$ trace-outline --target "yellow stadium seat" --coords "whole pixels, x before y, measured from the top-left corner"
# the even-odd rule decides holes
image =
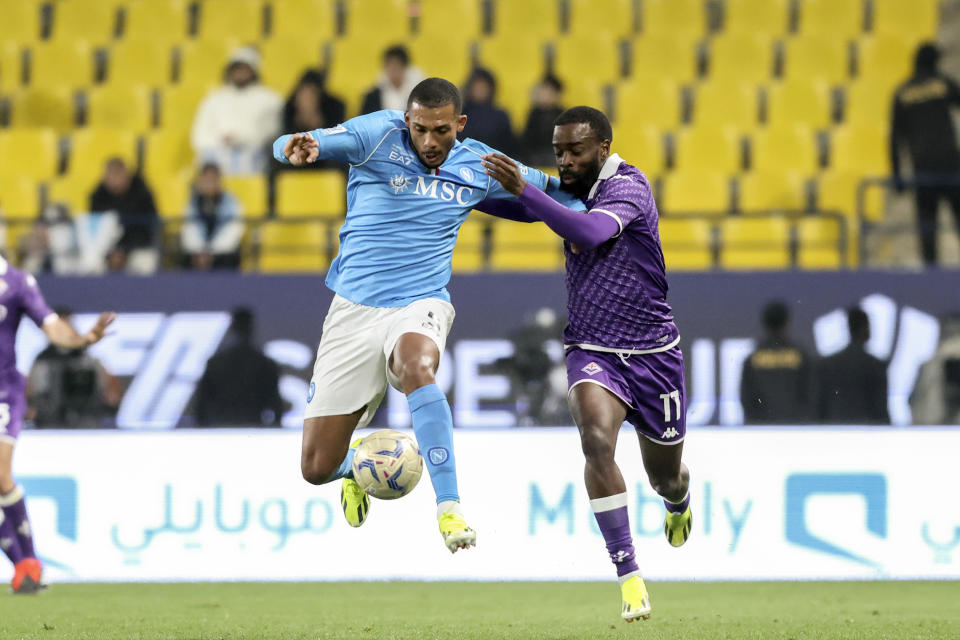
[[[895,88],[882,81],[864,78],[847,85],[844,112],[844,122],[858,127],[889,128]]]
[[[81,87],[92,83],[94,79],[94,65],[93,50],[89,42],[77,40],[67,40],[39,44],[30,49],[30,62],[29,69],[30,85],[34,87]]]
[[[936,39],[939,20],[939,8],[940,2],[936,0],[873,0],[873,31],[902,37],[905,36],[915,43],[925,40],[932,40]]]
[[[171,130],[184,130],[189,131],[193,123],[197,108],[205,96],[215,87],[211,84],[198,83],[200,84],[180,84],[167,87],[163,90],[160,102],[160,122],[163,128]]]
[[[612,82],[621,75],[620,68],[619,43],[603,33],[586,34],[582,33],[559,38],[555,43],[553,68],[556,75],[570,86],[579,80],[588,77],[601,82]]]
[[[263,176],[236,176],[223,178],[223,186],[224,190],[233,194],[241,204],[243,216],[247,218],[257,218],[266,215],[268,208],[267,198],[268,190],[267,179]]]
[[[687,31],[702,35],[706,32],[707,16],[705,4],[702,0],[645,0],[642,4],[642,14],[641,19],[643,34],[663,34],[667,35],[681,31]]]
[[[630,0],[606,0],[601,4],[593,0],[569,0],[568,32],[572,34],[593,33],[606,33],[618,39],[628,37],[635,31],[636,17],[634,13],[634,3]]]
[[[676,153],[675,166],[680,169],[691,170],[720,171],[728,173],[737,173],[742,167],[742,148],[735,130],[731,128],[711,125],[683,128],[676,134]]]
[[[395,43],[389,40],[381,40],[371,43],[369,38],[358,36],[352,36],[337,40],[332,49],[332,57],[329,62],[327,80],[327,85],[331,93],[335,94],[345,101],[348,118],[359,111],[364,94],[373,87],[381,70],[383,53],[385,49]],[[419,62],[414,58],[411,63],[415,65]]]
[[[239,44],[237,40],[221,40],[200,40],[183,42],[180,47],[178,70],[178,84],[220,84],[222,80],[230,56]]]
[[[131,171],[137,169],[136,156],[137,136],[133,132],[113,129],[97,129],[85,128],[74,131],[71,137],[68,170],[71,176],[86,176],[96,180],[102,176],[107,160],[114,157],[122,158]]]
[[[152,90],[144,85],[122,85],[112,84],[94,87],[87,92],[87,126],[98,128],[117,128],[143,132],[151,128],[153,124]]]
[[[545,43],[535,37],[518,39],[508,32],[480,40],[478,61],[480,65],[492,71],[497,80],[497,97],[501,107],[508,111],[515,128],[519,128],[526,120],[530,105],[532,88],[544,75],[546,70]],[[524,60],[525,64],[518,64],[517,60]]]
[[[571,78],[564,85],[563,100],[564,104],[572,106],[579,105],[588,105],[603,109],[605,97],[604,89],[609,83],[589,75]]]
[[[11,40],[4,40],[0,37],[0,94],[11,92],[22,85],[22,75],[23,71],[22,58],[23,51],[19,44]]]
[[[129,38],[118,42],[110,47],[107,69],[107,83],[113,85],[140,84],[155,87],[163,86],[171,82],[172,56],[171,49],[168,44],[152,40],[134,40]]]
[[[279,221],[268,221],[259,230],[259,255],[258,266],[261,271],[275,273],[320,272],[328,267],[329,262],[326,256],[327,246],[327,233],[325,224],[321,222],[302,222],[294,223]]]
[[[352,38],[371,38],[382,41],[402,42],[410,36],[410,19],[407,3],[403,0],[349,0],[346,4],[346,35]]]
[[[457,85],[462,84],[467,78],[471,68],[470,50],[473,43],[460,37],[457,31],[438,32],[434,31],[421,33],[409,43],[409,50],[412,58],[428,77],[440,77],[445,78]],[[436,54],[443,51],[442,55]]]
[[[807,202],[805,182],[801,173],[781,170],[775,171],[752,171],[742,176],[739,180],[739,207],[742,212],[753,212],[775,210],[799,211],[807,209]]]
[[[496,0],[493,13],[493,33],[500,37],[507,37],[511,39],[518,39],[528,38],[539,42],[556,36],[560,32],[559,0],[526,0],[519,2],[515,0]]]
[[[635,78],[617,86],[615,101],[615,119],[620,127],[629,127],[639,123],[657,127],[663,130],[674,128],[679,125],[681,117],[681,95],[679,83],[664,77],[655,79],[651,78],[641,82]]]
[[[659,232],[667,271],[688,270],[708,270],[714,267],[713,244],[713,228],[711,223],[705,220],[679,217],[664,217],[659,220]]]
[[[888,132],[877,126],[857,126],[853,124],[846,124],[831,131],[829,165],[831,169],[843,171],[858,172],[862,175],[884,176],[889,174],[890,168],[889,161]]]
[[[850,221],[855,221],[858,213],[858,188],[863,178],[862,173],[846,171],[826,171],[819,176],[817,182],[817,209],[825,211],[831,211],[841,213]],[[865,189],[863,194],[864,216],[870,220],[880,220],[884,217],[885,207],[885,189],[880,186],[873,186]]]
[[[71,88],[62,86],[29,87],[19,90],[12,95],[11,104],[12,109],[11,122],[14,127],[50,127],[62,134],[72,129],[75,123],[75,101],[74,92]]]
[[[796,224],[798,245],[797,254],[797,266],[803,269],[838,269],[845,266],[843,256],[844,243],[841,231],[841,219],[822,216],[802,217]]]
[[[765,270],[786,269],[791,266],[790,246],[790,224],[786,219],[779,217],[763,217],[757,218],[737,216],[726,218],[721,226],[720,263],[722,268],[733,270]]]
[[[84,177],[62,176],[48,183],[47,202],[54,204],[65,204],[72,216],[88,212],[90,207],[90,197],[97,186],[98,181]]]
[[[638,81],[653,77],[668,78],[679,85],[694,81],[697,73],[697,49],[696,38],[688,38],[682,33],[675,35],[667,33],[654,34],[646,33],[641,37],[632,41],[630,75]]]
[[[538,222],[527,224],[523,223],[504,222],[493,225],[493,249],[491,257],[491,266],[494,271],[553,271],[561,269],[564,263],[564,256],[561,239],[545,224]]]
[[[802,124],[818,129],[823,129],[830,126],[832,116],[830,90],[826,83],[801,79],[796,79],[772,84],[767,91],[766,121],[768,126],[784,126]]]
[[[24,176],[36,180],[44,180],[52,177],[58,172],[59,156],[57,134],[51,129],[28,129],[18,128],[10,130],[0,130],[0,174]]]
[[[823,82],[833,85],[842,84],[848,80],[849,72],[849,50],[846,42],[830,36],[817,35],[815,36],[800,36],[789,39],[785,44],[785,53],[783,75],[788,81],[793,80],[801,82]]]
[[[789,13],[789,0],[725,0],[724,7],[724,32],[728,34],[760,34],[770,37],[774,37],[786,32],[788,27]]]
[[[264,2],[260,0],[204,0],[199,6],[198,28],[197,38],[205,40],[232,39],[240,40],[245,44],[257,42],[263,37]]]
[[[431,35],[435,37],[445,37],[452,33],[456,35],[462,42],[469,42],[480,35],[482,25],[481,4],[480,0],[420,0],[419,15],[418,36]],[[421,62],[426,63],[426,58],[420,58]],[[451,25],[456,25],[456,30],[451,29]]]
[[[276,197],[275,207],[278,216],[302,216],[322,214],[343,214],[346,208],[345,195],[346,182],[342,173],[335,170],[302,170],[281,172],[275,181]]]
[[[190,145],[188,130],[177,128],[171,129],[166,128],[152,131],[146,136],[144,148],[143,170],[145,175],[151,179],[158,179],[177,174],[189,173],[194,161],[193,151]]]
[[[188,21],[187,0],[132,0],[125,6],[123,35],[124,39],[139,40],[149,39],[166,44],[177,43],[187,38]]]
[[[799,26],[798,31],[803,34],[815,34],[833,37],[839,39],[856,37],[863,31],[864,21],[864,0],[802,0],[799,4]]]
[[[118,7],[120,3],[114,0],[95,2],[76,2],[72,0],[53,3],[54,7],[51,37],[54,41],[67,42],[73,40],[82,40],[97,44],[103,44],[113,39],[116,31]]]
[[[818,156],[814,131],[802,124],[790,125],[770,126],[757,130],[751,137],[751,166],[753,170],[767,172],[783,170],[794,171],[809,175],[818,169]]]
[[[0,19],[0,42],[14,44],[32,44],[40,38],[42,4],[38,1],[4,1],[0,7],[2,14],[2,19]]]
[[[492,220],[489,216],[478,212],[472,212],[459,230],[457,242],[453,251],[452,264],[453,271],[461,273],[468,272],[476,272],[482,270],[485,265],[485,252],[486,240]]]
[[[881,33],[875,35],[862,37],[857,43],[857,59],[858,79],[870,79],[876,82],[884,82],[891,87],[903,82],[912,74],[915,45],[901,34]]]
[[[623,126],[618,126],[614,132],[613,150],[620,155],[628,162],[636,166],[649,175],[658,175],[665,169],[665,158],[663,134],[659,128],[653,125],[645,125],[643,120],[639,120],[634,124],[628,120],[623,120]]]
[[[702,213],[722,215],[730,210],[730,187],[726,174],[715,170],[695,170],[689,171],[675,170],[666,174],[662,180],[662,195],[657,196],[662,211],[670,213]]]
[[[752,128],[757,124],[759,111],[758,93],[755,86],[747,82],[736,82],[732,80],[711,80],[696,87],[694,103],[693,125],[700,129],[715,126],[730,126],[742,131]]]
[[[768,80],[773,74],[773,40],[768,36],[752,35],[741,33],[731,33],[718,36],[710,40],[709,51],[709,76],[712,81],[734,82],[759,84]]]
[[[190,197],[193,174],[189,171],[183,171],[179,173],[164,175],[150,175],[145,178],[148,186],[154,195],[156,207],[160,216],[166,219],[175,219],[182,218],[186,213]]]
[[[271,39],[261,45],[260,50],[262,57],[262,63],[260,73],[262,83],[286,96],[293,90],[302,74],[309,69],[317,69],[321,67],[321,49],[317,43],[304,39],[285,37]]]
[[[336,17],[335,0],[284,0],[272,3],[271,38],[280,39],[292,37],[303,38],[313,42],[325,41],[334,37],[336,29]]]
[[[39,212],[40,204],[39,192],[37,183],[27,176],[7,173],[0,173],[0,215],[5,219],[27,219],[36,217]]]

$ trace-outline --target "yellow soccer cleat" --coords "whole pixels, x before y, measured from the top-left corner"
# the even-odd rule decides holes
[[[690,535],[692,524],[692,513],[689,505],[684,512],[678,514],[667,512],[664,524],[664,532],[667,539],[670,544],[675,547],[680,547],[686,542]]]
[[[640,576],[633,576],[624,582],[621,586],[622,602],[621,615],[624,620],[629,623],[639,618],[646,620],[649,619],[652,607],[650,599],[643,580]]]
[[[460,549],[468,549],[472,546],[476,546],[476,532],[467,525],[463,516],[456,512],[452,507],[438,517],[439,528],[444,540],[444,543],[451,553],[454,553]]]
[[[357,482],[349,478],[343,478],[341,486],[341,504],[346,520],[351,527],[360,527],[365,521],[369,512],[370,502],[368,495],[363,491]],[[358,439],[350,445],[350,449],[356,449],[363,439]]]

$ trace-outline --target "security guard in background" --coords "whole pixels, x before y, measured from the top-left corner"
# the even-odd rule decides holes
[[[895,188],[901,193],[905,186],[900,168],[900,150],[905,144],[912,164],[916,185],[915,193],[922,257],[926,266],[937,265],[937,211],[942,198],[949,202],[957,228],[960,229],[960,155],[950,108],[960,106],[960,89],[955,82],[939,72],[940,53],[935,45],[928,43],[920,46],[916,54],[914,75],[899,87],[894,96],[890,143],[891,163]]]

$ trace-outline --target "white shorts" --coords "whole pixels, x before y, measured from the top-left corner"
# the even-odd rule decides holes
[[[388,308],[371,307],[354,303],[336,294],[325,318],[305,411],[305,418],[333,415],[347,415],[366,407],[358,425],[359,429],[369,424],[385,393],[387,382],[400,391],[400,382],[389,368],[389,359],[399,338],[406,333],[417,333],[432,338],[442,355],[455,314],[453,306],[447,301],[435,298],[419,300],[404,307]]]

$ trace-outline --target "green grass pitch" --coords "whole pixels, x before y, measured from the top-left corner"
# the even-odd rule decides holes
[[[459,582],[112,584],[59,584],[37,596],[0,595],[0,639],[28,639],[139,639],[238,640],[374,638],[383,639],[618,639],[781,639],[946,640],[960,638],[960,582],[649,583],[654,608],[652,619],[627,625],[620,620],[617,583],[521,583]]]

